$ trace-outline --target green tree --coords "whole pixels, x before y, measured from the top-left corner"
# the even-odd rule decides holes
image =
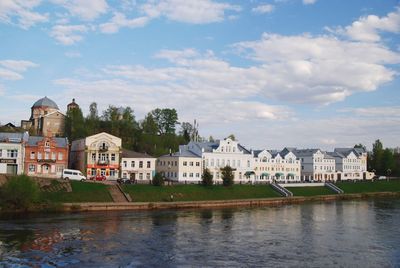
[[[158,108],[154,110],[151,113],[158,127],[158,131],[159,135],[170,134],[175,134],[176,126],[179,122],[178,121],[178,115],[176,110],[167,108],[163,109]]]
[[[231,140],[235,141],[236,139],[234,134],[230,134],[227,138],[231,139]]]
[[[389,175],[393,174],[393,172],[395,169],[395,161],[393,153],[390,149],[386,148],[383,152],[382,157],[382,174]],[[390,170],[390,172],[387,171]],[[389,173],[391,174],[388,174]]]
[[[383,146],[380,140],[378,138],[373,145],[373,148],[371,158],[371,168],[375,170],[377,174],[385,174],[385,173],[382,160],[383,154]]]
[[[366,146],[362,145],[364,144],[359,143],[359,144],[354,145],[354,148],[360,148],[364,150],[366,153],[367,149],[366,151]]]
[[[89,109],[89,114],[86,118],[85,123],[87,135],[92,135],[97,133],[100,132],[100,119],[98,113],[97,104],[98,103],[94,102],[90,104]]]
[[[182,135],[185,141],[185,143],[187,143],[191,141],[191,138],[194,134],[194,130],[195,132],[193,125],[188,122],[182,122],[181,124],[181,128],[180,135]]]
[[[79,108],[74,108],[67,111],[65,119],[65,126],[64,135],[71,141],[85,137],[87,133],[86,132],[86,127],[85,120],[82,113],[81,109],[78,107]]]
[[[1,189],[0,197],[2,206],[9,209],[27,209],[37,202],[39,197],[39,187],[36,182],[29,177],[25,175],[21,175],[12,177],[5,183]]]
[[[149,112],[141,123],[141,128],[144,134],[157,135],[158,131],[158,126],[152,114],[150,113]]]
[[[202,184],[205,186],[212,186],[213,184],[213,176],[207,167],[206,169],[204,169],[202,177]]]
[[[162,186],[164,184],[164,180],[162,174],[160,173],[156,173],[153,178],[152,181],[152,185],[157,186]]]
[[[233,171],[231,167],[230,166],[226,166],[223,168],[221,168],[222,178],[224,187],[225,186],[231,186],[233,185],[234,177]]]

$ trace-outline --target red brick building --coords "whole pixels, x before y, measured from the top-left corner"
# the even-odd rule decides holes
[[[34,136],[30,136],[26,144],[25,149],[25,161],[24,159],[25,174],[33,176],[54,177],[61,177],[63,169],[68,168],[68,142],[67,138],[51,137]]]

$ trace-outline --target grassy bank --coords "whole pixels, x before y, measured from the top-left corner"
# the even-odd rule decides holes
[[[108,186],[103,184],[97,183],[84,182],[76,181],[71,181],[72,192],[58,191],[60,192],[42,192],[42,197],[40,198],[44,201],[64,203],[65,202],[112,202],[112,199],[107,189]]]
[[[328,188],[323,186],[318,186],[314,187],[286,187],[286,189],[293,193],[294,196],[308,196],[325,195],[329,195],[336,194],[335,192]]]
[[[123,188],[125,192],[129,193],[133,200],[133,202],[155,202],[170,201],[171,193],[174,197],[174,201],[195,201],[218,200],[243,199],[262,198],[279,197],[280,195],[273,190],[269,185],[259,185],[255,186],[251,185],[235,185],[231,187],[216,186],[206,187],[199,185],[180,185],[159,187],[150,185],[124,185]]]
[[[366,181],[356,182],[339,182],[335,185],[342,189],[345,193],[354,193],[377,192],[400,192],[400,180],[394,180],[388,181],[384,180],[386,181],[376,181],[372,182],[370,181],[364,182]]]

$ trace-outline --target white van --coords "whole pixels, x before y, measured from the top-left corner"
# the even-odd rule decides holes
[[[69,180],[74,180],[85,181],[86,179],[86,177],[80,172],[82,171],[70,169],[64,169],[62,173],[62,179]]]

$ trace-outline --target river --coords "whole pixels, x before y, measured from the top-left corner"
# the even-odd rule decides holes
[[[0,267],[206,267],[400,267],[400,199],[372,199],[371,200],[343,201],[324,203],[309,203],[274,207],[203,210],[154,211],[136,212],[108,212],[36,215],[0,218]]]

